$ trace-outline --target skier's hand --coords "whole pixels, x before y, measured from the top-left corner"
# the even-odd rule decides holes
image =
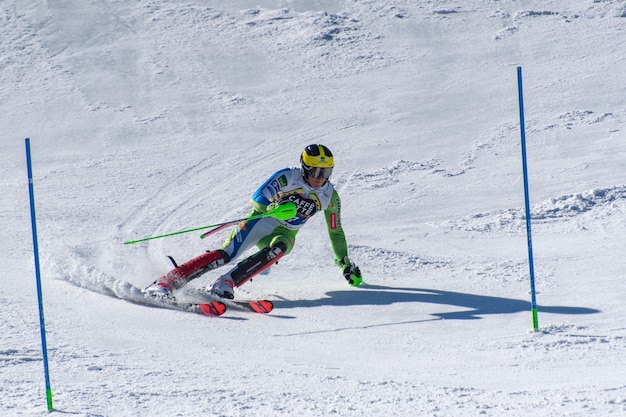
[[[341,259],[335,259],[335,262],[341,269],[344,277],[350,285],[355,286],[359,286],[362,282],[362,275],[358,266],[350,262],[349,258],[346,256]]]
[[[282,202],[274,202],[267,206],[266,213],[270,216],[280,220],[289,220],[297,215],[297,207],[295,203],[288,201],[284,201]]]
[[[280,204],[280,202],[271,202],[270,204],[266,206],[266,213],[268,213],[276,209]]]

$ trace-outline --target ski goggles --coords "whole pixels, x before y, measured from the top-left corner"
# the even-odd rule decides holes
[[[305,168],[307,176],[309,176],[313,178],[317,178],[322,177],[327,180],[329,179],[332,173],[333,168],[311,167],[306,166],[303,168]]]

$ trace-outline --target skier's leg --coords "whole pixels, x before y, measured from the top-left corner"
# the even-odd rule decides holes
[[[143,291],[156,296],[171,297],[172,290],[182,287],[190,281],[211,270],[219,267],[229,262],[231,258],[224,250],[213,250],[190,260],[183,264],[178,266],[163,276],[158,279]]]
[[[233,259],[240,253],[252,247],[264,236],[272,231],[272,228],[262,222],[260,224],[258,220],[241,222],[229,236],[220,250],[210,251],[183,264],[176,267],[165,275],[158,279],[144,290],[145,293],[164,298],[172,298],[172,291],[183,286],[193,279],[198,277],[213,269],[221,266],[229,262]]]
[[[274,233],[260,240],[258,245],[261,250],[240,262],[227,273],[223,275],[210,287],[210,291],[219,296],[226,298],[234,298],[234,287],[239,287],[261,272],[278,262],[278,260],[291,251],[295,240],[295,231],[289,230],[282,228],[277,228]]]
[[[263,219],[255,219],[240,223],[230,234],[223,244],[221,249],[225,251],[229,255],[231,259],[236,259],[238,255],[243,253],[255,246],[263,239],[274,232],[275,225]]]
[[[278,242],[277,244],[263,249],[238,263],[238,265],[222,276],[211,286],[210,291],[218,296],[231,299],[234,298],[234,287],[238,287],[242,285],[253,277],[277,262],[286,253],[286,245],[282,242]]]

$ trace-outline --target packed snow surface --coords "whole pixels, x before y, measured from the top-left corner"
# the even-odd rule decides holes
[[[626,3],[621,0],[454,0],[440,1],[378,0],[203,0],[5,0],[0,3],[0,161],[1,228],[0,416],[47,416],[24,141],[30,137],[49,366],[55,413],[79,416],[298,416],[626,416],[626,70]],[[250,195],[274,170],[299,164],[299,153],[310,143],[322,143],[334,151],[336,163],[332,179],[340,194],[351,259],[362,268],[365,283],[359,289],[348,286],[335,265],[322,216],[315,216],[299,234],[295,249],[277,265],[237,291],[238,298],[270,298],[276,309],[267,316],[230,310],[219,319],[129,303],[129,288],[143,288],[171,268],[167,254],[182,262],[221,245],[228,231],[200,240],[198,231],[126,246],[127,241],[246,217]],[[533,330],[518,96],[517,68],[522,67],[538,327]],[[189,284],[198,288],[209,284],[220,274],[217,270]]]

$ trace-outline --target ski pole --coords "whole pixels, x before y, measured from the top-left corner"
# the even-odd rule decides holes
[[[535,279],[533,253],[531,223],[531,213],[529,193],[528,171],[527,164],[526,141],[525,130],[523,97],[522,76],[522,67],[517,67],[520,123],[522,158],[525,202],[525,211],[527,234],[527,241],[530,277],[531,295],[531,311],[534,331],[538,329],[538,318],[536,300]]]
[[[35,210],[34,192],[32,168],[30,145],[30,139],[25,137],[26,154],[29,190],[30,202],[32,234],[34,254],[36,282],[38,301],[40,324],[40,329],[44,369],[45,387],[48,411],[54,411],[50,380],[47,347],[45,325],[43,305],[43,301],[40,266],[37,234]]]
[[[124,244],[128,245],[155,239],[166,237],[212,228],[217,228],[202,235],[201,239],[217,231],[229,226],[234,225],[243,221],[257,219],[265,217],[272,217],[281,220],[287,220],[293,217],[297,214],[297,207],[295,203],[290,202],[278,206],[274,210],[264,213],[235,220],[186,230],[150,237],[124,242]]]
[[[233,225],[239,222],[232,222],[234,223],[229,222],[229,223],[222,224],[204,233],[199,238],[203,239],[215,233]]]

